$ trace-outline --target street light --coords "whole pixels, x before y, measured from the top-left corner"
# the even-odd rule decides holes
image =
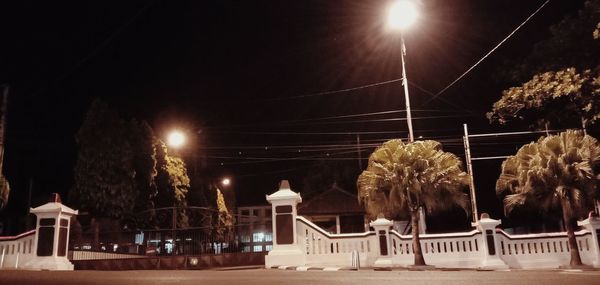
[[[406,48],[404,42],[403,31],[415,22],[418,18],[418,10],[414,2],[405,0],[398,0],[388,8],[388,27],[393,30],[398,30],[400,34],[401,42],[402,77],[402,82],[404,89],[406,108],[406,114],[409,133],[409,141],[414,143],[414,137],[412,123],[412,117],[410,107],[408,84],[405,63]]]
[[[221,184],[224,186],[229,186],[231,183],[231,179],[226,177],[227,178],[223,178],[221,181]]]
[[[175,130],[170,132],[167,138],[167,144],[172,147],[175,148],[179,148],[184,145],[185,141],[185,136],[181,131]]]

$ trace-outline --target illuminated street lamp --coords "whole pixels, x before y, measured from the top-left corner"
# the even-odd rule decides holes
[[[387,23],[389,29],[400,31],[401,45],[402,77],[402,82],[404,89],[407,121],[409,133],[409,141],[414,142],[414,137],[412,123],[412,115],[411,115],[407,76],[406,72],[405,63],[406,48],[404,42],[403,32],[418,19],[418,10],[416,5],[414,2],[405,0],[398,0],[388,8],[388,19]]]
[[[175,130],[170,133],[169,134],[167,138],[167,144],[171,147],[175,148],[179,148],[185,144],[185,136],[181,131]]]
[[[227,178],[223,178],[221,181],[221,184],[224,186],[229,186],[231,183],[231,179],[226,177]]]

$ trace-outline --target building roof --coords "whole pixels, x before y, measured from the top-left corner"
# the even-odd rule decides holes
[[[346,191],[338,187],[336,182],[331,187],[331,188],[298,205],[298,213],[301,215],[330,215],[353,214],[364,214],[365,212],[363,207],[359,205],[357,196]]]

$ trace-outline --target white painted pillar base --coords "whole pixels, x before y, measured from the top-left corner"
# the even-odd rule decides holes
[[[473,223],[481,233],[481,246],[480,248],[482,261],[480,266],[478,268],[480,269],[491,270],[508,269],[509,267],[500,257],[500,242],[496,232],[496,226],[500,225],[502,221],[492,219],[486,214],[482,214],[482,218],[476,223]],[[490,255],[489,250],[487,236],[485,236],[489,233],[493,236],[494,244],[490,245],[496,253]]]
[[[389,230],[393,225],[393,221],[383,218],[379,218],[369,224],[374,228],[376,234],[378,247],[376,251],[377,257],[374,262],[374,267],[393,267],[391,251],[392,252]],[[380,244],[381,240],[380,236],[385,236],[385,240],[386,244]],[[381,252],[382,248],[387,249],[387,254],[382,254]]]

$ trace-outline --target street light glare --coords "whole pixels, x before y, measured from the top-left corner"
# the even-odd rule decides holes
[[[225,178],[221,180],[223,181],[221,182],[223,186],[229,186],[231,184],[231,180],[229,178]]]
[[[418,10],[415,4],[411,1],[401,0],[397,1],[390,6],[388,12],[388,26],[393,29],[398,30],[403,30],[411,25],[417,20],[418,16]]]
[[[185,137],[183,133],[179,131],[173,131],[169,134],[168,138],[168,142],[167,140],[168,145],[172,147],[177,148],[181,147],[185,142]]]

